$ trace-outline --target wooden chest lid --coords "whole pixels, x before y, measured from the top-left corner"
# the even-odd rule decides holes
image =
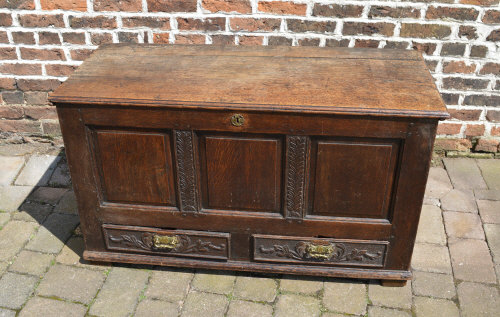
[[[159,107],[245,110],[368,115],[381,115],[436,118],[440,119],[448,117],[445,105],[419,52],[402,50],[302,47],[275,47],[263,46],[253,47],[197,45],[112,44],[100,47],[60,86],[49,97],[52,102],[68,104],[76,103],[81,104],[152,106]]]

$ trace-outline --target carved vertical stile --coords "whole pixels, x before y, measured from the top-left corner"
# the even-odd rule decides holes
[[[182,211],[193,212],[198,211],[198,194],[196,182],[196,176],[194,152],[193,132],[189,131],[175,131],[175,145],[177,174],[177,181],[179,196],[179,209]]]
[[[305,202],[305,186],[307,151],[307,137],[303,136],[288,136],[286,140],[286,183],[285,206],[285,218],[303,218]]]

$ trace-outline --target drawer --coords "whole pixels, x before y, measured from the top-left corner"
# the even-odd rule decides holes
[[[255,261],[289,263],[298,264],[296,263],[327,265],[335,266],[340,265],[372,267],[383,267],[384,265],[389,243],[385,241],[376,241],[320,238],[292,237],[265,235],[253,235],[253,256]]]
[[[229,239],[230,235],[226,233],[205,232],[186,230],[167,230],[154,228],[127,226],[104,224],[103,229],[107,249],[124,251],[187,257],[227,260],[229,257],[230,244]]]

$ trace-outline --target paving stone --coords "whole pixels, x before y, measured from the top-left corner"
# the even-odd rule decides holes
[[[500,201],[500,190],[486,190],[482,189],[484,190],[474,190],[474,192],[476,199],[481,200],[491,200]]]
[[[445,223],[447,235],[450,237],[456,238],[485,239],[481,221],[479,215],[471,213],[455,212],[443,212],[443,216]]]
[[[136,311],[134,315],[136,317],[155,317],[174,316],[178,316],[178,308],[176,304],[171,303],[157,300],[153,300],[145,299],[138,304]]]
[[[403,287],[386,287],[376,284],[370,284],[368,287],[368,294],[369,298],[374,305],[394,308],[411,309],[412,303],[412,298],[411,283],[410,281]]]
[[[493,263],[486,242],[482,240],[468,239],[462,239],[454,241],[450,241],[449,247],[450,251],[454,274],[455,278],[467,281],[489,283],[496,283],[496,278]]]
[[[449,175],[454,188],[459,189],[487,189],[487,186],[483,179],[481,172],[474,159],[464,158],[443,158],[443,162]]]
[[[500,280],[500,264],[496,264],[495,266],[495,270],[497,275],[497,279]]]
[[[479,200],[477,201],[480,215],[484,223],[493,223],[500,224],[500,201],[496,201]]]
[[[61,199],[54,209],[55,212],[73,214],[78,214],[77,204],[75,195],[73,191],[67,191],[62,197]]]
[[[42,155],[32,155],[29,159],[25,166],[17,178],[15,182],[16,185],[32,185],[43,186],[47,185],[50,178],[56,166],[58,161],[60,160],[60,156]]]
[[[484,160],[477,160],[477,164],[482,172],[482,175],[489,189],[493,189],[500,190],[500,160],[488,160],[482,159]]]
[[[43,223],[52,211],[53,207],[46,204],[42,204],[34,202],[24,202],[19,209],[19,210],[12,213],[12,219],[32,222]]]
[[[51,186],[60,187],[69,187],[71,184],[71,180],[68,166],[65,161],[64,163],[62,162],[61,161],[54,171],[49,182],[50,187]]]
[[[269,305],[239,300],[234,300],[230,303],[228,311],[227,317],[239,317],[243,316],[248,317],[271,317],[273,313],[273,307]]]
[[[353,316],[351,315],[347,315],[335,313],[330,312],[326,312],[321,315],[321,317],[340,317]]]
[[[87,304],[92,300],[104,281],[105,276],[102,272],[79,268],[57,264],[52,266],[43,279],[37,289],[37,294],[44,296],[55,296],[64,299]]]
[[[145,286],[149,276],[149,272],[143,270],[114,267],[111,271],[89,312],[90,315],[111,317],[118,316],[129,316],[134,309],[139,297]]]
[[[281,291],[297,293],[308,294],[315,294],[319,292],[323,287],[323,283],[321,280],[308,277],[289,276],[281,279],[280,283],[280,287]]]
[[[457,289],[458,297],[462,313],[462,317],[475,317],[479,316],[484,317],[497,317],[500,310],[500,297],[497,287],[467,282],[463,282],[458,285]]]
[[[110,268],[110,264],[106,263],[90,262],[82,258],[84,249],[84,242],[82,237],[71,237],[66,243],[61,251],[56,258],[56,262],[63,264],[76,266],[84,268],[89,268],[93,269],[106,270]]]
[[[0,212],[0,228],[6,224],[10,219],[11,218],[11,214],[6,212]]]
[[[23,203],[29,195],[33,189],[33,187],[27,186],[0,186],[0,211],[9,212],[16,211]]]
[[[206,317],[208,316],[213,317],[224,316],[225,311],[228,304],[228,300],[226,296],[217,294],[198,292],[194,291],[189,293],[184,303],[182,311],[181,316],[190,317]]]
[[[328,281],[324,283],[323,306],[330,310],[349,314],[364,315],[366,312],[367,303],[366,292],[366,286],[361,283],[335,282]]]
[[[297,317],[308,316],[312,317],[316,316],[320,316],[320,301],[316,298],[308,296],[297,295],[293,294],[285,294],[279,296],[278,301],[276,305],[276,317]]]
[[[0,306],[6,308],[15,309],[19,309],[25,302],[31,294],[39,278],[7,272],[1,277],[0,282]]]
[[[202,291],[221,294],[228,294],[232,291],[236,277],[237,276],[229,274],[223,273],[196,273],[193,280],[192,285],[196,290]]]
[[[14,179],[24,165],[24,157],[16,157],[0,156],[0,186],[11,185]]]
[[[428,205],[440,207],[441,203],[439,199],[435,198],[432,198],[424,197],[423,203],[424,205]]]
[[[61,198],[68,190],[64,188],[41,187],[38,187],[28,198],[28,200],[32,201],[45,203],[54,205],[58,203]]]
[[[415,271],[413,274],[412,288],[415,295],[426,296],[449,299],[453,298],[456,294],[455,286],[454,281],[452,275],[424,272]]]
[[[45,298],[37,297],[33,297],[27,302],[25,306],[20,313],[18,317],[31,317],[46,316],[69,317],[76,317],[85,316],[87,308],[80,304],[73,303],[56,300]]]
[[[450,259],[448,249],[444,246],[429,244],[416,243],[414,249],[411,264],[412,268],[416,270],[423,271],[439,273],[445,273],[452,274]]]
[[[411,317],[411,314],[407,312],[399,310],[393,309],[384,308],[380,307],[372,306],[368,308],[368,317]]]
[[[45,273],[48,267],[50,266],[54,256],[52,255],[29,251],[28,250],[24,250],[19,253],[14,262],[9,268],[9,271],[34,275],[39,276]]]
[[[434,243],[444,245],[446,244],[446,235],[444,229],[443,221],[440,208],[435,206],[423,205],[422,209],[417,233],[416,242],[425,243]]]
[[[451,317],[460,317],[459,311],[455,303],[450,300],[442,299],[438,299],[426,297],[414,297],[415,312],[417,317],[444,317],[442,316]]]
[[[38,224],[12,220],[5,225],[0,232],[0,261],[7,261],[19,252],[28,240],[37,227]]]
[[[262,301],[271,302],[275,299],[277,291],[277,286],[274,280],[269,278],[255,277],[239,276],[236,281],[234,289],[234,296],[241,299],[246,299],[256,301]]]
[[[0,276],[6,271],[9,264],[8,262],[0,262]]]
[[[54,213],[50,215],[40,228],[35,237],[27,244],[26,249],[48,253],[59,253],[75,228],[79,224],[79,219],[76,215],[71,215]]]
[[[164,299],[168,301],[177,302],[183,300],[189,289],[189,285],[194,275],[191,271],[167,268],[162,268],[162,269],[153,271],[148,287],[144,295],[150,298]]]
[[[484,226],[484,230],[486,235],[487,243],[492,254],[493,254],[493,258],[494,262],[499,263],[500,263],[500,224],[485,224]]]
[[[16,311],[0,308],[0,317],[15,317],[16,315]]]
[[[453,189],[451,182],[448,176],[448,174],[444,168],[436,167],[430,167],[429,174],[425,194],[426,197],[431,198],[440,198]]]
[[[454,189],[449,192],[441,198],[441,206],[442,210],[447,211],[457,211],[466,212],[477,213],[478,211],[475,199],[472,191],[470,190],[458,189]]]

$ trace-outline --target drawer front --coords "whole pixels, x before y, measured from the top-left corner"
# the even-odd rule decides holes
[[[341,265],[375,267],[383,267],[384,265],[389,243],[385,241],[374,241],[320,238],[312,238],[290,237],[267,235],[253,235],[253,253],[255,261],[271,262],[315,264],[324,265]]]
[[[229,259],[229,249],[230,251],[229,239],[230,235],[226,233],[203,232],[187,230],[166,230],[153,228],[113,225],[104,223],[103,228],[107,249],[115,250],[157,254],[187,257],[203,258],[225,260]]]

